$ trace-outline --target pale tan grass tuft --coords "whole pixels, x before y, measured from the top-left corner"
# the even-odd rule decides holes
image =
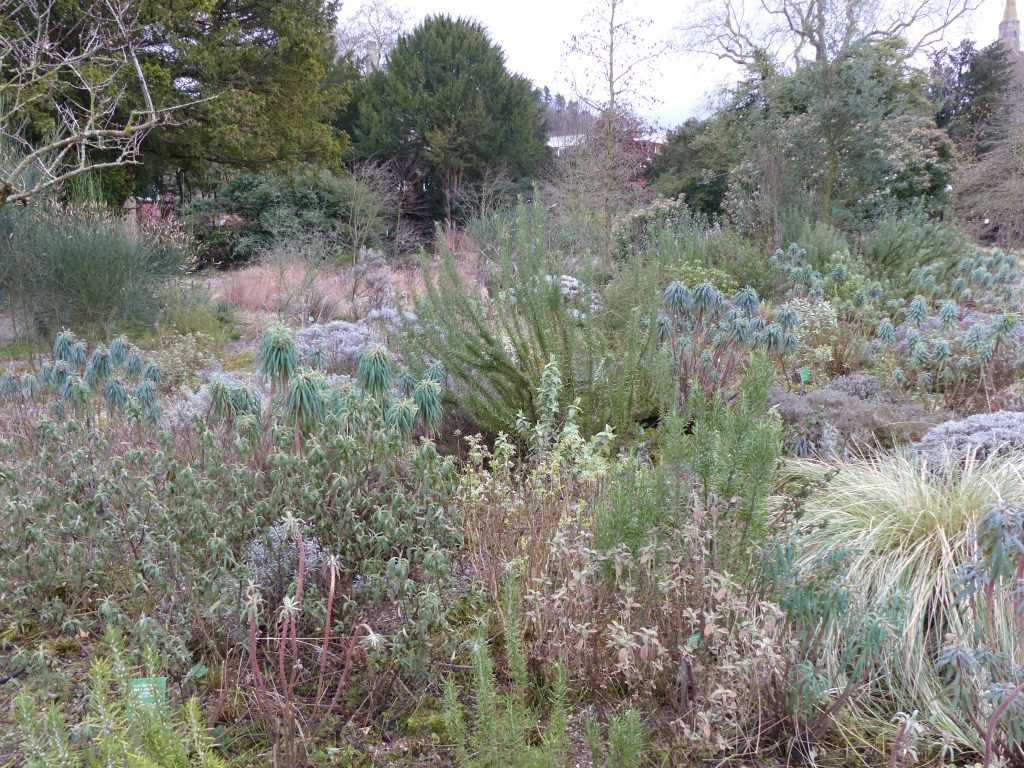
[[[819,476],[838,468],[836,475],[806,504],[806,514],[799,522],[802,544],[801,569],[819,569],[831,552],[846,551],[850,557],[846,574],[851,594],[851,610],[862,611],[896,597],[901,598],[906,617],[892,648],[883,652],[882,671],[870,695],[859,696],[843,714],[840,726],[853,741],[879,744],[895,731],[892,718],[898,712],[920,711],[920,720],[936,746],[944,740],[967,748],[979,748],[980,738],[946,695],[936,667],[937,654],[950,640],[970,647],[975,637],[974,614],[957,600],[958,568],[974,556],[976,528],[984,514],[999,504],[1024,504],[1024,456],[1015,456],[930,466],[905,453],[848,461],[836,467],[815,462],[792,462],[787,470],[796,475]],[[1010,605],[998,605],[991,629],[1001,648],[1019,663],[1024,662]],[[844,640],[839,625],[825,628],[827,660],[833,679],[842,679],[841,660]]]

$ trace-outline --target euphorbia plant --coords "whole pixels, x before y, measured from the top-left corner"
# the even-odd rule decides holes
[[[293,423],[295,453],[302,454],[302,434],[311,430],[324,420],[326,409],[324,393],[325,384],[322,373],[314,370],[302,368],[293,376],[289,384],[286,401],[287,418]]]
[[[287,388],[288,382],[297,369],[297,359],[295,347],[291,332],[286,325],[279,323],[271,326],[265,331],[261,339],[256,358],[256,362],[261,374],[267,378],[271,384],[272,391],[279,389],[283,390]]]

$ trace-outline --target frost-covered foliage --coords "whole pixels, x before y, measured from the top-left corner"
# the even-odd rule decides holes
[[[993,454],[1017,452],[1024,449],[1024,413],[1012,411],[998,411],[993,413],[976,414],[963,419],[944,422],[928,431],[913,447],[914,452],[926,459],[930,464],[939,465],[946,461],[963,463],[970,455],[979,461]]]
[[[844,393],[861,400],[874,400],[879,398],[882,393],[881,383],[878,378],[870,374],[860,372],[834,378],[828,385],[828,389]]]
[[[271,603],[278,602],[297,573],[298,558],[289,523],[285,521],[280,521],[266,528],[262,534],[252,539],[246,548],[244,560],[245,569],[251,581]],[[312,535],[305,535],[303,539],[305,573],[315,575],[322,569],[329,555],[318,538]]]
[[[772,402],[786,425],[787,449],[796,456],[843,457],[916,440],[942,417],[930,411],[922,404],[882,392],[878,378],[865,374],[854,374],[844,377],[838,377],[823,388],[803,394],[775,389],[772,393]]]
[[[245,409],[257,416],[261,414],[265,395],[257,386],[234,374],[218,371],[209,371],[201,374],[207,381],[194,390],[186,386],[181,387],[177,398],[168,403],[164,410],[160,426],[172,431],[191,427],[195,418],[207,419],[221,414],[216,413],[215,401],[219,389],[236,403],[246,403]]]
[[[383,342],[382,334],[366,322],[335,321],[325,324],[314,324],[301,329],[295,333],[295,345],[300,364],[323,369],[328,371],[353,372],[358,356]],[[380,315],[381,320],[391,316]]]
[[[603,305],[600,295],[581,282],[578,278],[568,274],[554,275],[545,275],[545,281],[550,285],[557,285],[565,302],[574,305],[568,310],[571,315],[578,318],[582,317],[581,312],[585,311],[594,312],[600,311]]]

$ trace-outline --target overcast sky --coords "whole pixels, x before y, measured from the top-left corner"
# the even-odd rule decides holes
[[[475,18],[488,28],[493,40],[505,50],[509,68],[530,78],[537,87],[546,85],[571,97],[572,90],[564,62],[565,45],[592,4],[591,0],[396,0],[392,4],[407,11],[413,25],[428,14],[441,13]],[[709,94],[735,74],[732,67],[714,59],[681,54],[663,56],[649,76],[645,90],[648,103],[640,105],[639,111],[661,128],[673,128],[686,118],[706,111]],[[972,18],[947,35],[951,43],[969,36],[984,45],[995,39],[1005,0],[986,0]],[[669,2],[665,0],[635,0],[633,13],[652,18],[658,31],[668,37],[685,19],[688,2]],[[362,3],[358,0],[348,0],[342,10],[342,16]]]

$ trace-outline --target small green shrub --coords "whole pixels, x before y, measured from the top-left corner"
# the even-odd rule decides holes
[[[764,296],[771,296],[774,286],[771,272],[765,269],[764,255],[756,244],[731,228],[711,224],[701,216],[674,217],[650,234],[636,251],[636,259],[622,268],[635,269],[638,264],[654,263],[673,270],[682,270],[679,280],[688,277],[687,273],[702,267],[708,271],[703,275],[692,274],[693,278],[707,279],[725,292],[749,285]],[[675,274],[667,279],[676,279]]]
[[[200,334],[221,341],[225,341],[237,335],[234,329],[236,321],[235,310],[231,305],[214,298],[208,289],[199,284],[184,281],[179,285],[173,285],[161,294],[161,309],[158,323],[161,328],[178,334]]]
[[[456,383],[454,394],[478,425],[494,431],[512,431],[520,412],[530,421],[537,421],[540,408],[534,396],[546,365],[555,360],[564,381],[563,404],[579,399],[584,431],[592,435],[608,424],[626,433],[638,414],[646,415],[654,408],[650,360],[654,356],[656,325],[653,314],[643,308],[621,315],[605,309],[594,286],[566,273],[565,257],[548,249],[546,213],[537,201],[532,206],[520,205],[510,228],[501,235],[501,252],[484,295],[460,276],[453,255],[447,251],[436,274],[426,263],[423,268],[426,286],[416,305],[417,322],[408,325],[402,352],[413,368],[423,372],[436,360]]]
[[[623,713],[615,715],[610,719],[608,727],[607,746],[602,738],[599,725],[592,719],[585,723],[585,738],[591,753],[592,763],[595,767],[600,766],[607,768],[640,768],[644,761],[645,753],[646,734],[639,712],[631,709]]]
[[[492,657],[486,639],[480,635],[473,641],[471,651],[475,715],[471,728],[467,726],[465,715],[454,680],[450,677],[444,683],[444,716],[449,736],[454,744],[455,764],[467,768],[558,768],[566,763],[569,743],[567,731],[568,717],[565,674],[560,671],[556,672],[551,691],[547,726],[538,738],[539,717],[529,705],[530,685],[520,632],[517,604],[518,597],[512,583],[508,581],[505,588],[503,615],[505,656],[511,679],[511,691],[503,693],[496,682]]]
[[[175,711],[167,701],[144,703],[134,697],[130,682],[133,677],[156,677],[160,671],[152,654],[148,654],[144,665],[130,664],[118,632],[111,629],[106,632],[110,655],[92,660],[89,674],[86,715],[70,730],[59,708],[53,704],[45,705],[23,692],[14,700],[14,714],[21,734],[20,755],[26,768],[70,768],[100,765],[125,765],[156,768],[223,768],[227,764],[219,755],[201,717],[198,701],[193,697]]]
[[[661,439],[666,449],[686,463],[698,483],[704,507],[711,510],[715,496],[720,501],[729,500],[727,508],[736,519],[721,523],[722,536],[716,543],[718,562],[723,564],[736,557],[754,542],[758,542],[765,529],[765,503],[776,473],[778,461],[781,455],[783,431],[779,415],[768,409],[772,373],[766,359],[755,359],[741,381],[737,398],[727,400],[720,390],[709,397],[699,388],[693,388],[682,411],[672,414],[665,422]]]
[[[166,393],[175,392],[183,386],[191,383],[203,372],[216,367],[217,361],[216,352],[219,346],[217,339],[201,332],[190,332],[182,334],[161,334],[146,343],[147,353],[160,371],[160,380],[155,382]]]
[[[616,258],[624,262],[647,250],[664,230],[690,225],[697,220],[682,199],[667,199],[659,198],[649,205],[632,212],[616,225],[614,233]]]
[[[240,173],[221,185],[214,197],[197,201],[186,214],[198,241],[202,263],[221,267],[246,260],[277,245],[302,241],[310,245],[309,252],[313,258],[349,264],[362,248],[380,245],[388,229],[390,213],[379,195],[366,184],[351,175],[337,175],[324,168],[301,166],[289,172],[269,171]]]
[[[781,243],[798,243],[805,251],[808,262],[816,269],[822,272],[827,272],[827,264],[833,256],[851,253],[850,245],[845,235],[835,227],[826,222],[810,219],[795,211],[783,217],[780,235]]]
[[[631,461],[625,461],[615,467],[609,480],[609,492],[597,503],[594,520],[594,539],[596,547],[603,552],[612,552],[622,546],[635,555],[641,547],[649,542],[652,532],[671,517],[678,499],[674,498],[674,488],[664,473]]]
[[[864,259],[869,270],[877,277],[890,280],[897,291],[906,284],[906,278],[913,270],[930,265],[937,265],[941,271],[951,270],[970,248],[963,234],[952,224],[928,218],[924,215],[911,213],[903,216],[884,218],[867,237],[864,246]]]

